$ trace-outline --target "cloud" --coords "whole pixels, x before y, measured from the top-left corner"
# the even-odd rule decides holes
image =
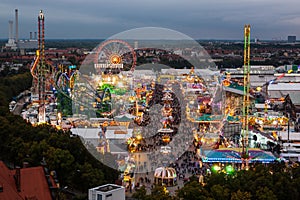
[[[300,31],[299,22],[300,16],[298,9],[300,6],[300,1],[296,0],[288,0],[284,1],[274,0],[228,0],[224,1],[214,0],[205,0],[201,1],[189,0],[182,1],[166,0],[115,0],[111,1],[97,0],[61,0],[43,1],[33,0],[29,1],[7,0],[3,0],[0,4],[0,27],[5,27],[0,29],[0,38],[7,38],[8,19],[14,19],[14,9],[19,8],[19,18],[20,32],[21,36],[25,37],[29,31],[37,27],[37,16],[40,9],[43,9],[45,14],[46,32],[48,38],[66,38],[70,37],[75,38],[108,37],[116,33],[132,28],[152,26],[169,28],[177,30],[196,38],[217,38],[225,39],[229,37],[239,39],[242,33],[243,25],[249,23],[254,27],[252,31],[254,35],[258,35],[263,38],[271,38],[280,34],[289,34],[289,32],[295,32],[300,38]]]

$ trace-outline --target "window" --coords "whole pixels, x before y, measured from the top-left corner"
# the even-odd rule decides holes
[[[107,194],[106,196],[106,200],[113,200],[112,196],[112,192],[111,194]]]
[[[102,200],[102,195],[101,194],[97,194],[97,200]]]

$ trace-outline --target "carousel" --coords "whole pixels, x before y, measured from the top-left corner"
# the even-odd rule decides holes
[[[173,109],[171,105],[171,104],[173,100],[172,95],[169,91],[171,91],[167,88],[165,88],[164,93],[162,100],[164,103],[162,110],[163,119],[161,121],[163,124],[163,128],[159,129],[158,132],[161,133],[173,133],[172,125],[173,121],[173,117],[172,115]]]
[[[177,183],[177,177],[176,172],[174,168],[166,167],[160,167],[156,169],[154,173],[154,183],[160,185],[165,184],[163,185],[170,186],[175,186]]]

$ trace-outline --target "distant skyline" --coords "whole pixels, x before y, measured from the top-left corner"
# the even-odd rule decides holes
[[[243,30],[244,24],[251,24],[251,39],[257,38],[264,40],[280,39],[287,40],[287,35],[295,35],[299,41],[300,37],[300,0],[288,0],[284,1],[274,0],[228,0],[224,1],[214,0],[203,0],[199,1],[193,0],[178,1],[174,0],[143,0],[115,0],[111,1],[95,0],[61,0],[43,1],[33,0],[29,1],[7,0],[0,1],[0,38],[4,39],[8,38],[8,20],[14,20],[14,10],[18,8],[19,14],[19,38],[29,39],[29,32],[37,32],[37,17],[40,10],[43,10],[45,17],[45,25],[46,29],[45,34],[46,39],[104,39],[120,32],[135,28],[146,27],[160,27],[172,29],[183,33],[195,39],[230,39],[239,40],[243,39]]]

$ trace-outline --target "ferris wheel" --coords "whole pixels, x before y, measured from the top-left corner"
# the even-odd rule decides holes
[[[122,40],[114,39],[113,40],[109,40],[105,41],[99,46],[96,48],[94,62],[96,64],[101,64],[98,66],[102,66],[106,65],[109,66],[105,68],[108,68],[121,69],[125,71],[129,71],[133,72],[136,64],[136,54],[134,50],[129,43],[126,42]]]

